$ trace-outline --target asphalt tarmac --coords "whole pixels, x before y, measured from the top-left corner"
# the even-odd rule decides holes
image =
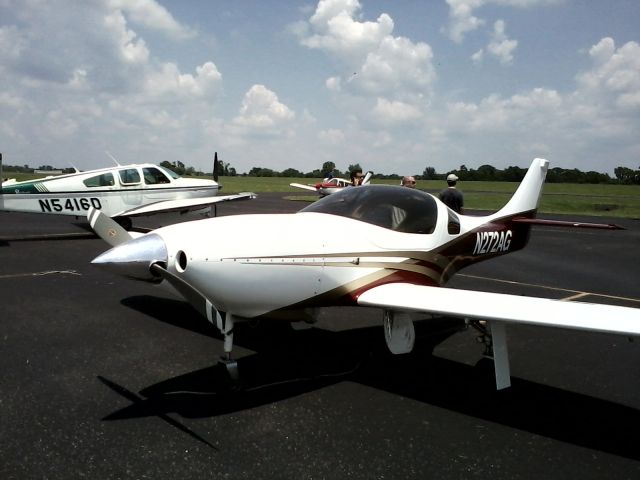
[[[474,329],[459,330],[461,323],[451,319],[417,323],[418,344],[410,355],[394,356],[386,351],[379,312],[371,309],[330,308],[313,329],[295,331],[286,324],[266,322],[236,326],[236,354],[243,379],[234,389],[216,362],[222,350],[221,337],[184,301],[160,287],[122,279],[92,267],[89,262],[108,247],[73,218],[0,212],[0,478],[5,479],[176,479],[395,479],[640,478],[640,339],[556,329],[512,326],[508,329],[513,387],[494,391],[492,364],[484,359]],[[623,232],[535,227],[527,249],[466,269],[449,282],[452,287],[625,305],[640,308],[640,220],[578,219],[590,221],[611,221],[628,227]],[[218,206],[219,214],[296,211],[305,204],[280,198],[281,194],[262,194],[257,200]]]

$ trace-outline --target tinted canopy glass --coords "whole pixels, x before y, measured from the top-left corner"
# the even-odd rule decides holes
[[[433,233],[437,220],[437,204],[432,196],[422,191],[396,186],[368,185],[359,187],[347,187],[343,190],[321,199],[301,210],[301,212],[313,212],[331,214],[350,218],[404,233],[429,234]]]

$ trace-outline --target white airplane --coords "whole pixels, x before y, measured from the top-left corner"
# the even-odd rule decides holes
[[[118,165],[114,167],[17,182],[13,179],[3,181],[0,196],[0,210],[23,212],[52,214],[84,217],[90,208],[100,210],[106,215],[114,219],[127,229],[131,228],[131,218],[173,211],[183,213],[203,209],[224,201],[254,198],[254,194],[248,192],[225,196],[216,196],[220,186],[216,180],[183,178],[172,171],[161,166],[146,163],[142,164]],[[214,159],[214,177],[217,177],[218,163],[216,152]],[[2,174],[1,164],[2,158],[0,153],[0,179]]]
[[[349,180],[336,177],[331,178],[324,178],[323,181],[312,185],[310,184],[290,183],[290,186],[307,190],[317,192],[321,198],[336,192],[340,191],[344,188],[353,186],[353,183]],[[361,185],[369,184],[369,183],[374,172],[369,171],[364,177]]]
[[[148,282],[168,282],[225,336],[225,364],[233,377],[238,365],[231,360],[234,322],[261,317],[273,317],[313,323],[321,307],[340,305],[378,307],[383,313],[381,319],[388,348],[394,353],[406,353],[412,350],[415,336],[413,320],[429,314],[462,317],[481,331],[494,359],[497,389],[509,387],[510,379],[505,324],[520,323],[632,335],[640,335],[640,309],[446,288],[442,286],[459,270],[468,265],[522,249],[527,244],[532,224],[610,227],[616,226],[535,220],[535,216],[549,161],[535,158],[516,193],[504,207],[494,214],[476,217],[456,214],[430,193],[391,185],[374,185],[346,189],[320,200],[293,214],[262,214],[227,216],[167,226],[137,237],[123,230],[96,210],[88,213],[92,228],[114,247],[94,259],[92,263],[114,273]]]

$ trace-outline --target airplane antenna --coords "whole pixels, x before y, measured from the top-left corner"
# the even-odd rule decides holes
[[[79,173],[82,171],[78,169],[73,163],[69,162],[69,163],[74,170],[74,173]]]
[[[109,151],[105,151],[106,154],[114,161],[116,165],[120,167],[121,166],[119,162],[117,160]]]

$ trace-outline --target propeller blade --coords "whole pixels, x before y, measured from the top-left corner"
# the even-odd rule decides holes
[[[125,229],[112,219],[100,211],[92,207],[91,207],[87,214],[87,218],[93,231],[110,245],[114,247],[133,238]]]
[[[213,178],[217,183],[219,176],[219,164],[217,152],[214,153],[213,173]]]
[[[208,299],[198,290],[190,284],[170,272],[157,263],[150,266],[152,273],[159,275],[170,283],[194,308],[212,324],[216,325],[216,316],[218,312]]]
[[[365,176],[363,180],[361,185],[365,185],[369,183],[373,175],[373,173],[372,171],[368,171]]]

